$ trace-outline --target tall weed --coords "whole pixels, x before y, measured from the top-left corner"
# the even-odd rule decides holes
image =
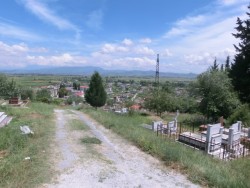
[[[91,115],[95,119],[101,123],[106,127],[111,129],[125,138],[129,140],[143,150],[157,157],[166,162],[166,164],[181,170],[188,175],[189,179],[202,185],[212,187],[250,187],[250,160],[246,158],[233,161],[228,161],[226,162],[209,156],[198,150],[191,148],[167,138],[156,137],[156,134],[151,131],[144,129],[140,125],[144,123],[151,123],[150,119],[136,114],[133,116],[123,116],[98,110],[85,109],[84,111]]]
[[[10,124],[0,129],[0,150],[1,151],[7,154],[1,157],[0,158],[0,187],[36,187],[37,185],[46,181],[50,178],[50,174],[51,170],[49,166],[48,159],[48,154],[49,150],[48,146],[54,131],[54,125],[52,121],[53,113],[53,107],[46,104],[36,103],[30,103],[27,108],[9,107],[0,107],[0,111],[4,111],[8,115],[14,117]],[[20,125],[27,125],[34,131],[35,135],[22,135],[20,129]],[[25,160],[26,157],[30,157],[31,159]]]

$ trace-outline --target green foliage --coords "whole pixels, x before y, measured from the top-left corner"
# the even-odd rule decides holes
[[[50,102],[53,104],[57,105],[64,104],[64,100],[59,98],[55,98]]]
[[[91,77],[89,88],[86,92],[85,94],[85,98],[86,102],[90,104],[92,106],[96,108],[105,105],[107,97],[107,95],[102,82],[102,78],[97,71]]]
[[[231,68],[230,63],[230,56],[227,56],[227,58],[225,64],[225,71],[229,72]]]
[[[146,108],[157,113],[157,115],[162,115],[160,114],[167,110],[168,107],[169,109],[172,104],[168,94],[166,92],[162,91],[154,91],[146,100],[144,104]]]
[[[114,104],[114,99],[113,98],[109,98],[110,99],[107,99],[106,103],[108,104],[106,105],[113,106]]]
[[[0,97],[2,97],[6,99],[10,98],[11,97],[17,97],[19,95],[19,91],[15,81],[12,79],[10,82],[7,76],[2,74],[0,74]]]
[[[211,66],[210,71],[218,71],[220,69],[218,68],[219,66],[217,63],[217,59],[215,58],[213,66]]]
[[[27,100],[28,99],[33,100],[34,98],[34,94],[33,90],[28,88],[25,88],[20,90],[21,98],[23,100]]]
[[[71,119],[70,126],[72,130],[82,130],[86,131],[90,129],[88,126],[81,121],[77,119],[73,119],[72,121]]]
[[[83,98],[82,97],[71,95],[73,96],[68,97],[66,101],[65,100],[66,104],[70,105],[73,104],[74,101],[77,105],[78,104],[83,102]]]
[[[234,63],[232,64],[229,76],[232,78],[232,83],[235,89],[239,94],[240,99],[244,102],[250,103],[250,51],[250,18],[250,13],[247,13],[248,18],[247,19],[243,21],[239,18],[237,20],[237,28],[236,26],[237,33],[232,35],[241,41],[238,46],[234,45],[237,52],[235,56]],[[248,9],[250,9],[250,6],[248,6]]]
[[[146,108],[157,113],[159,115],[165,111],[174,112],[178,110],[181,112],[186,113],[193,113],[197,112],[197,103],[194,98],[187,96],[175,96],[175,94],[173,93],[166,92],[166,88],[164,88],[157,93],[158,92],[153,92],[152,94],[149,94],[144,104]]]
[[[205,117],[203,115],[197,114],[193,114],[192,116],[188,116],[184,119],[183,119],[182,123],[185,125],[197,127],[201,125],[205,125],[209,123],[211,123],[211,121],[210,121]]]
[[[228,123],[231,124],[235,123],[237,121],[242,121],[243,123],[243,125],[247,126],[245,127],[250,127],[250,106],[249,104],[245,104],[236,109],[232,115],[228,118]]]
[[[0,111],[5,111],[9,115],[14,117],[10,124],[5,127],[0,129],[0,151],[6,151],[7,155],[2,158],[0,156],[0,187],[36,187],[41,184],[49,181],[52,171],[51,166],[48,161],[49,161],[49,156],[48,154],[49,150],[49,146],[52,140],[54,133],[54,128],[52,120],[53,107],[49,105],[41,103],[33,103],[33,102],[29,104],[29,108],[18,108],[4,107],[0,106]],[[35,134],[31,136],[21,134],[19,125],[27,125],[33,130]],[[30,157],[32,160],[24,160],[25,157]]]
[[[42,90],[38,90],[36,94],[36,100],[39,101],[46,103],[50,103],[52,100],[52,98],[50,92],[46,89],[40,89]]]
[[[78,82],[73,82],[73,89],[76,90],[80,90],[80,83]]]
[[[239,105],[240,104],[238,99],[235,93],[233,92],[231,83],[226,72],[216,71],[206,71],[198,76],[196,83],[194,85],[195,89],[193,90],[197,90],[198,94],[201,99],[200,105],[200,109],[203,114],[207,116],[208,119],[211,118],[214,120],[218,120],[218,117],[223,116],[226,118],[233,113],[233,112]]]
[[[58,94],[59,98],[63,98],[63,97],[68,95],[68,92],[65,87],[63,87],[59,89]]]
[[[81,141],[82,143],[87,144],[101,144],[101,141],[95,137],[84,137],[86,138],[82,138]]]

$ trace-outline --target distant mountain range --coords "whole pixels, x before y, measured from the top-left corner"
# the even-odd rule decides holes
[[[154,77],[155,75],[155,71],[150,71],[130,70],[106,70],[102,68],[98,67],[93,67],[90,66],[86,67],[57,67],[37,68],[30,68],[18,69],[0,70],[1,73],[10,74],[35,74],[56,75],[80,75],[87,76],[92,75],[94,71],[98,71],[101,75],[106,76],[128,76],[149,77]],[[160,77],[179,78],[196,78],[198,74],[190,73],[176,73],[164,72],[160,72]]]

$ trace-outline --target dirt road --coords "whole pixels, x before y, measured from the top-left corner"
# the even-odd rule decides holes
[[[52,155],[54,167],[58,173],[53,182],[50,184],[43,185],[43,187],[50,188],[76,188],[81,187],[85,188],[108,187],[122,187],[148,187],[152,188],[165,187],[198,187],[187,180],[184,176],[173,171],[167,168],[158,160],[140,150],[127,141],[104,127],[96,122],[88,116],[78,111],[55,110],[56,118],[56,132],[54,148]],[[72,119],[76,119],[87,125],[90,128],[87,130],[72,130],[69,123]],[[85,144],[81,143],[81,139],[87,137],[97,137],[101,142],[101,144]]]

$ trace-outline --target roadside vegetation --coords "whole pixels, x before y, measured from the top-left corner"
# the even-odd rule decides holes
[[[154,133],[139,126],[144,123],[150,123],[151,121],[149,118],[136,113],[131,116],[127,115],[117,115],[100,110],[96,110],[89,108],[84,108],[84,111],[101,123],[107,128],[119,134],[133,143],[144,151],[164,161],[167,165],[188,175],[189,179],[194,182],[205,186],[214,187],[250,187],[250,178],[249,174],[250,168],[250,162],[249,158],[244,158],[232,161],[224,161],[213,158],[201,152],[174,141],[172,139],[157,137],[156,133]]]
[[[8,115],[14,117],[10,124],[0,129],[0,187],[18,187],[22,188],[35,187],[39,184],[46,182],[50,179],[52,171],[48,162],[49,144],[53,137],[55,129],[54,128],[54,123],[52,120],[54,106],[43,103],[31,103],[25,108],[16,108],[5,106],[0,106],[0,111],[5,111]],[[21,134],[20,127],[18,126],[22,126],[27,124],[34,133],[33,135],[27,135]]]
[[[215,187],[250,187],[250,162],[249,157],[239,159],[232,161],[225,161],[219,160],[177,142],[172,139],[159,137],[151,131],[143,128],[141,124],[151,124],[151,120],[146,114],[141,114],[131,111],[127,114],[119,115],[97,109],[108,103],[107,109],[119,106],[119,108],[130,107],[136,102],[133,98],[140,98],[137,103],[152,113],[154,112],[167,122],[171,120],[166,112],[175,113],[178,109],[181,114],[178,120],[184,124],[193,124],[197,127],[202,124],[218,122],[218,118],[225,117],[225,127],[240,120],[245,127],[250,127],[250,75],[250,57],[249,53],[250,47],[249,37],[250,32],[249,25],[249,19],[241,20],[238,17],[235,37],[240,40],[239,45],[235,45],[236,53],[233,62],[227,57],[225,62],[217,62],[216,57],[213,66],[193,80],[188,79],[184,80],[161,79],[160,83],[155,83],[153,78],[131,78],[108,77],[104,79],[96,72],[91,78],[78,76],[40,76],[36,75],[18,76],[8,76],[0,74],[0,102],[15,97],[20,97],[23,101],[28,99],[32,102],[25,108],[15,108],[8,106],[0,106],[0,110],[13,117],[12,122],[7,126],[0,129],[0,187],[33,187],[49,180],[51,172],[48,162],[49,144],[54,135],[53,108],[57,105],[65,104],[72,105],[83,103],[83,98],[68,94],[66,87],[72,83],[74,89],[79,91],[81,84],[89,84],[89,88],[85,91],[85,100],[89,105],[81,109],[105,126],[133,143],[144,151],[164,161],[167,165],[188,175],[189,179],[204,186]],[[74,119],[71,123],[72,130],[85,131],[89,134],[80,140],[88,148],[90,152],[94,146],[90,144],[100,144],[101,141],[93,137],[87,127]],[[39,86],[60,85],[59,92],[59,99],[52,97],[50,91]],[[20,125],[28,125],[35,134],[30,136],[21,134]],[[108,97],[105,89],[109,89],[110,94]],[[121,98],[125,100],[114,101]]]

